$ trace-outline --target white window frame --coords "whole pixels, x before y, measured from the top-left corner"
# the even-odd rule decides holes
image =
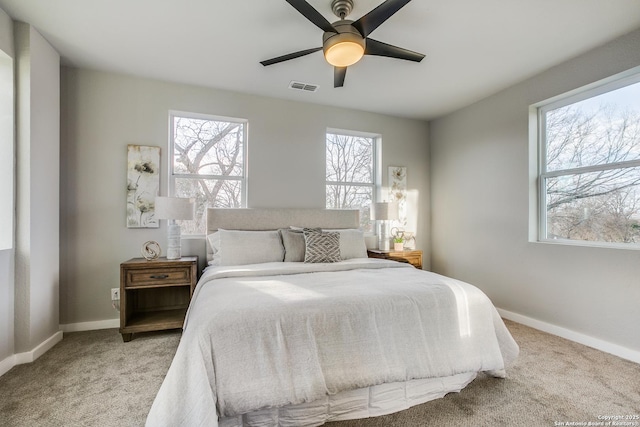
[[[607,247],[625,249],[640,249],[640,244],[628,243],[618,243],[564,239],[552,239],[547,237],[546,180],[549,178],[615,169],[640,167],[640,160],[635,160],[602,164],[582,167],[547,171],[546,144],[546,113],[552,110],[563,107],[613,91],[640,82],[640,66],[629,70],[535,104],[530,107],[530,146],[535,145],[535,151],[537,155],[535,180],[536,185],[532,186],[537,194],[535,201],[537,221],[534,222],[538,233],[530,233],[538,242],[580,246]]]
[[[373,149],[372,158],[373,166],[372,183],[347,182],[331,181],[325,181],[325,193],[327,186],[332,185],[357,186],[366,187],[370,187],[372,191],[372,197],[371,204],[375,203],[381,199],[381,189],[382,177],[381,172],[382,168],[381,161],[381,157],[382,135],[376,133],[348,130],[333,128],[327,128],[325,134],[325,154],[326,152],[326,139],[327,134],[333,134],[373,139]],[[327,160],[325,156],[325,175],[326,171]],[[325,208],[326,206],[326,193],[325,195]]]
[[[247,174],[248,154],[247,150],[248,132],[248,120],[246,119],[221,116],[199,113],[169,110],[169,153],[167,157],[168,165],[168,196],[175,196],[175,180],[179,178],[186,179],[207,179],[216,180],[239,181],[241,184],[241,207],[246,209],[247,203]],[[243,137],[242,146],[243,154],[242,175],[233,177],[217,175],[189,174],[175,173],[174,168],[174,121],[175,117],[235,123],[239,123],[243,125]],[[196,234],[185,236],[200,237],[203,235]]]

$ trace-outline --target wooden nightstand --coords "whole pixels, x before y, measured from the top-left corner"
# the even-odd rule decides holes
[[[367,250],[368,256],[370,258],[376,258],[387,259],[411,264],[418,269],[422,269],[422,258],[423,254],[422,250],[406,250],[402,251],[370,249],[371,250]]]
[[[133,333],[182,328],[186,312],[198,280],[197,267],[198,257],[185,257],[175,260],[168,260],[163,257],[149,262],[143,258],[134,258],[122,263],[120,267],[120,331],[124,342],[131,341]]]

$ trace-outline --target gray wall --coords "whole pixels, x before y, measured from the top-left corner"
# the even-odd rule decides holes
[[[14,354],[14,292],[13,288],[14,282],[14,267],[13,250],[2,250],[0,253],[0,366],[2,366],[2,361],[8,358]],[[0,367],[0,375],[4,372]]]
[[[161,172],[161,194],[166,194],[167,178],[168,110],[177,110],[248,119],[248,207],[325,207],[325,132],[328,127],[382,134],[383,181],[386,185],[387,166],[406,166],[408,170],[408,187],[414,200],[412,221],[417,227],[417,241],[428,261],[429,221],[428,126],[423,122],[369,113],[273,99],[219,90],[175,84],[103,72],[62,67],[61,120],[61,324],[117,319],[118,314],[111,306],[109,288],[119,287],[119,263],[140,255],[140,247],[147,240],[167,241],[164,220],[160,229],[127,229],[125,225],[126,144],[160,146],[163,165]],[[200,239],[183,242],[183,253],[200,255],[204,262],[204,240]]]
[[[432,268],[437,272],[472,282],[484,290],[499,308],[635,351],[640,351],[640,309],[640,256],[638,251],[548,244],[529,242],[529,168],[528,133],[529,105],[640,65],[640,34],[639,30],[560,65],[473,105],[430,123],[432,210]]]
[[[13,355],[14,351],[14,249],[0,249],[0,375],[3,371],[3,361]],[[6,55],[7,58],[13,59],[14,55],[13,42],[13,22],[9,16],[0,9],[0,55]],[[2,125],[5,125],[4,96],[2,94],[2,105],[0,109],[2,116]],[[4,73],[7,66],[4,62],[6,58],[0,59],[0,65],[3,69],[0,73]],[[0,151],[4,156],[7,151],[4,145]],[[0,83],[3,93],[5,89],[4,82]],[[6,136],[4,128],[2,130],[2,139]],[[11,147],[10,151],[13,151],[13,143],[10,141]],[[13,114],[11,114],[11,121],[13,124]],[[1,202],[5,203],[8,201],[3,199]]]
[[[59,207],[60,87],[60,56],[33,27],[25,23],[15,22],[16,70],[16,124],[17,185],[16,196],[17,221],[16,225],[15,298],[15,342],[16,352],[30,351],[59,332]]]
[[[13,41],[13,23],[9,16],[0,10],[0,202],[0,250],[5,250],[13,248],[14,238],[14,206],[13,202],[15,189],[14,182],[14,113],[14,87],[13,58],[14,54]]]
[[[8,55],[13,58],[14,54],[13,23],[11,17],[5,13],[1,8],[0,10],[0,50],[4,51]]]

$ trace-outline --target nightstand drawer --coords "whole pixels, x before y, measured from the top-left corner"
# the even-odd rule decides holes
[[[413,265],[419,268],[421,268],[422,262],[422,257],[419,255],[412,255],[396,256],[390,255],[389,259],[400,262],[408,263]]]
[[[162,285],[181,284],[189,285],[192,281],[191,274],[191,268],[163,268],[159,269],[131,269],[127,270],[125,285],[127,287],[154,286]]]

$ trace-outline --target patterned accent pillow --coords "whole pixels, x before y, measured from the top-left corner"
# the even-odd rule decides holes
[[[305,240],[305,254],[304,263],[331,263],[341,261],[340,248],[340,234],[336,232],[323,232],[318,229],[309,229],[305,228],[303,232]]]

